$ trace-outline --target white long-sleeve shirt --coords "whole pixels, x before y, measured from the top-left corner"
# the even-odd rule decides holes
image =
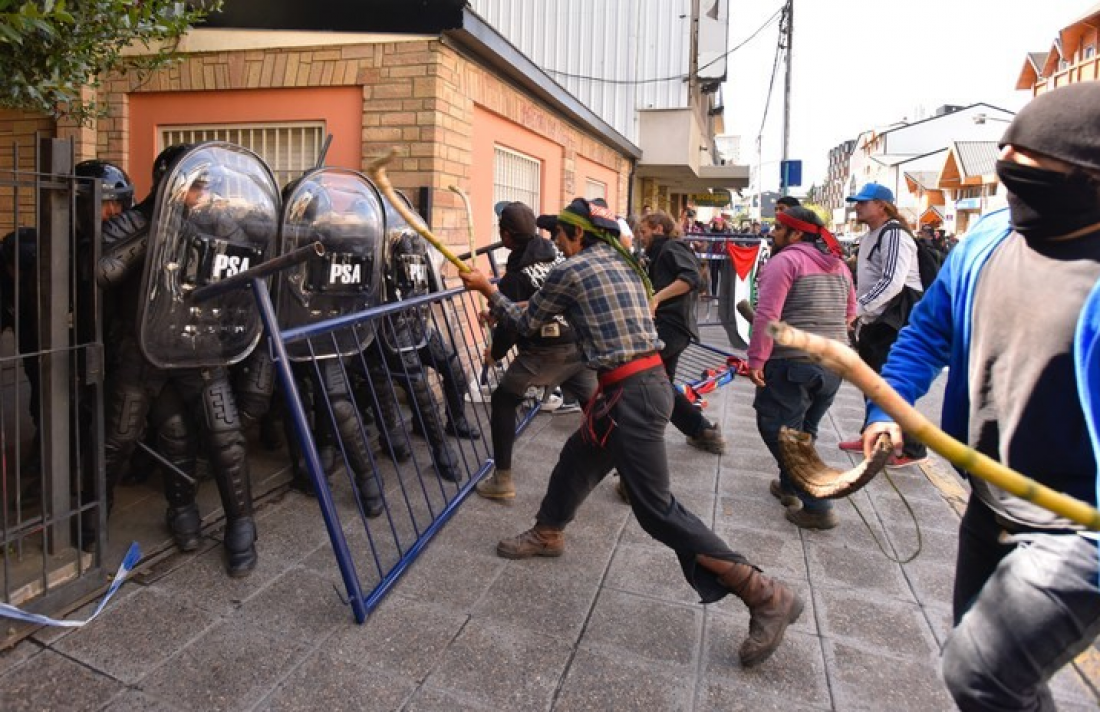
[[[905,233],[896,221],[890,221],[861,237],[857,266],[857,313],[862,323],[873,322],[884,310],[888,302],[901,292],[905,285],[923,293],[915,240]]]

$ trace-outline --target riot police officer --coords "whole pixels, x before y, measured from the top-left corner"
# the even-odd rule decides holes
[[[118,365],[108,383],[105,437],[109,510],[117,477],[141,436],[154,399],[167,399],[157,434],[157,446],[179,470],[166,472],[167,524],[178,546],[185,552],[199,547],[201,519],[196,503],[196,483],[186,475],[193,471],[197,447],[202,444],[210,461],[226,518],[224,540],[230,577],[250,574],[257,562],[249,470],[241,421],[227,366],[246,357],[259,340],[259,323],[249,295],[232,294],[214,305],[198,305],[187,300],[188,291],[260,261],[274,251],[275,217],[278,195],[269,169],[254,154],[229,144],[211,143],[165,149],[154,164],[155,198],[108,220],[103,227],[104,245],[96,273],[100,286],[120,297],[112,316],[118,340]],[[136,318],[120,307],[130,304],[140,305]]]

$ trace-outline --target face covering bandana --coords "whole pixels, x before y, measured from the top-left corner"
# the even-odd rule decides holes
[[[1100,185],[1088,175],[1078,170],[1066,173],[1000,160],[996,164],[997,175],[1008,190],[1007,199],[1013,228],[1026,238],[1041,239],[1062,236],[1094,223],[1100,222]]]

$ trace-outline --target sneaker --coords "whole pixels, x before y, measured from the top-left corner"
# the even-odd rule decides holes
[[[800,508],[803,506],[800,498],[796,495],[783,489],[779,479],[773,479],[769,485],[769,490],[772,496],[778,499],[784,507],[791,507]]]
[[[545,557],[560,557],[564,551],[564,536],[562,530],[543,528],[537,526],[517,536],[502,540],[498,543],[497,550],[498,556],[509,559],[525,559],[538,556]]]
[[[556,413],[563,405],[564,399],[560,392],[561,391],[555,391],[547,396],[543,397],[539,408],[540,412],[549,413]]]
[[[833,509],[821,511],[809,511],[803,508],[788,508],[784,513],[787,520],[801,528],[808,529],[828,530],[837,526],[840,520]]]
[[[928,460],[928,456],[920,457],[910,457],[904,455],[900,457],[896,456],[891,456],[890,460],[887,462],[887,466],[892,467],[902,467],[915,464],[922,464]]]
[[[567,402],[564,402],[559,408],[554,411],[554,415],[558,415],[582,412],[583,408],[579,402],[575,401],[571,401]]]
[[[863,452],[863,443],[862,438],[856,438],[858,439],[847,441],[842,441],[838,443],[838,448],[843,451],[856,452]]]
[[[699,436],[695,437],[687,436],[687,443],[698,449],[718,455],[724,454],[726,447],[726,441],[721,433],[719,425],[713,424],[701,431]]]

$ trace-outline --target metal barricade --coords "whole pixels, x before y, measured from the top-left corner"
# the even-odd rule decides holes
[[[482,351],[485,335],[474,296],[458,288],[381,306],[356,314],[280,332],[267,288],[260,279],[251,281],[268,335],[288,410],[356,622],[361,624],[492,465],[488,399],[470,396],[495,386],[497,369],[482,370]],[[326,363],[315,358],[292,365],[287,355],[287,344],[307,345],[311,354],[323,352],[319,344],[358,339],[366,323],[375,336],[354,355]],[[418,349],[396,350],[387,345],[385,335],[396,331],[406,319],[418,319],[428,339]],[[335,402],[325,388],[313,388],[313,408],[306,408],[303,398],[303,381],[322,382],[322,367],[350,386],[337,397],[350,399],[351,407]],[[467,420],[482,432],[480,438],[437,437],[448,421],[448,408],[463,406]],[[324,471],[315,434],[324,430],[335,434],[336,460],[342,473],[329,482]],[[368,472],[355,472],[354,444],[342,435],[337,412],[354,417],[353,429],[344,423],[342,432],[370,444]],[[381,491],[382,511],[373,518],[363,502],[372,480]],[[379,421],[386,402],[399,404],[399,417],[394,425]],[[411,449],[410,459],[400,462],[395,442]],[[537,403],[529,405],[520,429],[537,410]]]

